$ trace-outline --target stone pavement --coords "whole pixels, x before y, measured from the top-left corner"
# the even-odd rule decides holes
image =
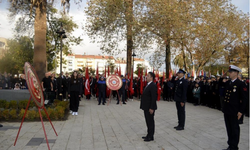
[[[223,115],[220,111],[202,106],[194,106],[191,104],[186,104],[186,125],[184,131],[177,131],[172,128],[177,125],[177,118],[175,104],[174,102],[159,101],[155,116],[156,131],[155,134],[155,140],[147,143],[140,138],[146,134],[146,126],[142,110],[139,109],[140,102],[136,100],[127,102],[127,105],[116,105],[114,99],[109,106],[97,105],[97,101],[93,99],[89,101],[83,100],[80,103],[79,112],[79,116],[69,116],[68,121],[52,121],[58,134],[58,138],[55,134],[49,122],[45,122],[45,126],[50,146],[52,150],[126,150],[219,150],[227,148],[227,138]],[[20,123],[2,122],[4,128],[0,129],[0,150],[47,150],[47,145],[44,136],[43,130],[40,122],[24,122],[16,146],[13,146]],[[245,116],[243,125],[241,125],[241,136],[239,146],[240,150],[249,150],[249,118]]]

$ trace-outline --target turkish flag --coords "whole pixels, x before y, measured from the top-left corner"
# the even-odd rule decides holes
[[[90,89],[89,78],[88,67],[86,67],[85,74],[86,81],[85,82],[85,92],[84,90],[85,96],[90,95]]]

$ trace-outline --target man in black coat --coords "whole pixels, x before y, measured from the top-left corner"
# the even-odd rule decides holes
[[[177,113],[178,119],[178,126],[174,127],[177,130],[184,130],[185,122],[185,103],[187,99],[188,81],[185,79],[184,78],[185,71],[181,69],[180,68],[177,74],[178,76],[178,80],[176,81],[175,90],[174,99],[176,102]]]
[[[240,132],[239,121],[238,121],[241,117],[244,111],[245,105],[246,107],[247,97],[247,89],[243,82],[238,79],[238,75],[241,70],[241,69],[236,66],[232,65],[230,65],[229,70],[228,69],[230,79],[226,82],[223,82],[223,78],[226,77],[227,72],[225,73],[219,81],[219,85],[223,86],[224,84],[225,90],[224,106],[223,108],[224,118],[227,131],[228,138],[228,142],[227,142],[229,146],[226,150],[238,150],[238,145],[240,137]]]
[[[157,108],[156,99],[157,101],[157,87],[155,83],[153,82],[155,77],[155,75],[153,72],[149,72],[147,76],[147,85],[144,90],[142,96],[141,100],[140,109],[144,110],[144,114],[146,122],[147,128],[147,136],[143,137],[141,138],[143,138],[145,142],[153,141],[154,139],[155,126],[154,119],[155,111]]]

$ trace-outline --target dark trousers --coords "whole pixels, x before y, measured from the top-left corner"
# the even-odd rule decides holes
[[[185,123],[185,102],[183,107],[182,108],[181,103],[182,102],[176,102],[177,113],[178,119],[178,125],[179,127],[183,127],[184,129]]]
[[[101,99],[103,99],[102,103],[104,104],[105,102],[105,91],[99,91],[99,105],[101,103]]]
[[[155,112],[152,114],[149,113],[149,110],[144,110],[144,114],[147,127],[147,137],[152,138],[154,137],[155,127],[154,116]]]
[[[70,91],[70,108],[71,108],[73,112],[78,112],[79,102],[80,98],[79,97],[79,91]]]
[[[125,90],[119,90],[119,94],[120,98],[124,104],[125,102]],[[119,98],[117,94],[117,103],[119,103]]]
[[[226,126],[228,138],[228,142],[227,142],[230,148],[230,150],[238,150],[238,146],[240,135],[240,129],[238,121],[238,119],[237,115],[232,115],[224,114],[224,118]]]

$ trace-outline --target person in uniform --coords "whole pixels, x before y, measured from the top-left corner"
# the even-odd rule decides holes
[[[147,85],[144,89],[144,91],[143,91],[140,105],[140,109],[144,110],[144,115],[147,127],[147,134],[145,137],[141,137],[143,138],[145,142],[153,141],[154,140],[155,124],[154,119],[155,111],[157,108],[156,99],[157,101],[157,87],[155,83],[153,82],[155,77],[155,75],[153,72],[149,72],[147,75]]]
[[[229,146],[226,150],[239,150],[238,146],[240,137],[240,132],[239,121],[238,121],[241,117],[244,111],[245,106],[247,101],[247,89],[242,81],[239,80],[238,77],[239,72],[241,72],[241,69],[236,66],[232,65],[230,65],[228,71],[230,80],[226,82],[223,82],[223,78],[226,77],[227,72],[220,78],[219,83],[220,85],[224,85],[226,94],[225,92],[224,105],[223,110],[225,123],[228,137],[228,141],[227,142]]]
[[[101,103],[101,99],[102,101],[102,103],[104,106],[105,104],[106,95],[105,97],[106,93],[105,95],[106,91],[106,81],[105,81],[103,76],[99,79],[101,80],[97,79],[99,81],[97,81],[99,93],[98,96],[99,94],[99,101],[98,105],[100,105]]]
[[[174,127],[177,130],[184,130],[185,122],[185,103],[187,99],[188,81],[184,79],[185,71],[181,69],[180,68],[177,74],[178,76],[178,80],[176,82],[175,89],[174,100],[176,103],[177,112],[178,120],[178,126]]]

